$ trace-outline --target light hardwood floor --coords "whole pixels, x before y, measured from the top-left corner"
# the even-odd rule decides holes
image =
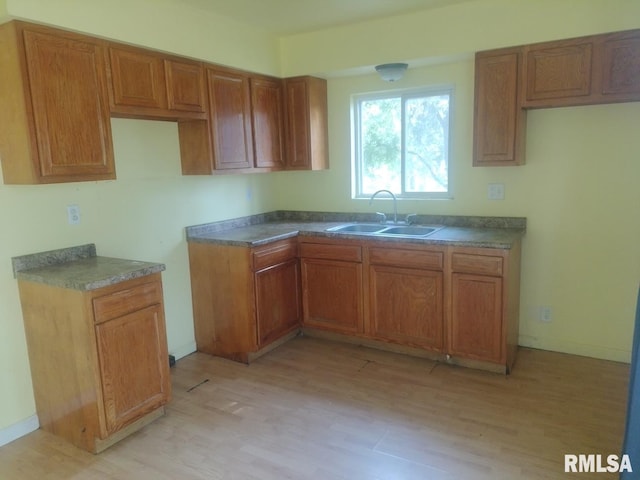
[[[301,337],[293,340],[247,366],[197,353],[180,360],[172,370],[174,399],[167,409],[167,415],[96,457],[39,430],[0,448],[0,480],[100,479],[129,479],[330,480],[551,479],[572,477],[564,472],[564,453],[619,453],[621,447],[629,370],[629,365],[522,348],[512,375],[503,376],[360,347]],[[612,474],[597,474],[597,478],[617,478]],[[590,474],[573,474],[577,478],[590,478]]]

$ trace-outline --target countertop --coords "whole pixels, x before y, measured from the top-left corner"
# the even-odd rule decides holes
[[[162,271],[166,268],[164,264],[99,256],[95,252],[95,245],[90,244],[82,246],[44,252],[13,258],[14,272],[17,279],[46,284],[59,287],[84,291],[93,290]]]
[[[462,246],[505,249],[509,249],[524,235],[526,222],[513,222],[514,227],[502,228],[494,228],[496,224],[510,225],[504,222],[497,222],[491,217],[483,224],[490,224],[490,228],[482,227],[483,223],[476,219],[488,217],[456,217],[454,222],[450,217],[436,217],[444,223],[454,223],[453,227],[445,224],[441,229],[426,237],[404,237],[337,233],[326,231],[330,228],[347,223],[359,223],[347,221],[275,221],[263,218],[264,223],[253,223],[249,220],[247,225],[243,225],[236,219],[232,223],[218,222],[191,227],[187,227],[187,241],[195,243],[207,243],[253,247],[296,236],[317,236],[366,240],[374,240],[383,242]],[[466,223],[473,226],[459,226],[465,224],[459,218],[472,219]],[[422,222],[416,222],[417,225],[426,225]],[[431,221],[428,225],[435,225]]]

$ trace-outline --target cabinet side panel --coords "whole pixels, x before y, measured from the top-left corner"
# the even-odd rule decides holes
[[[32,118],[29,110],[28,91],[25,84],[26,72],[24,64],[20,60],[23,54],[21,46],[18,41],[15,24],[11,22],[0,26],[0,70],[2,78],[0,82],[0,116],[2,128],[0,128],[0,159],[2,163],[2,170],[5,184],[24,184],[33,183],[36,176],[34,166],[37,162],[36,154],[37,148],[29,132],[32,128]]]
[[[105,437],[100,427],[98,403],[102,402],[94,331],[92,318],[87,311],[83,292],[58,288],[19,280],[19,287],[37,411],[41,426],[45,430],[65,438],[80,448],[93,451],[95,439]]]
[[[227,357],[246,362],[246,353],[257,350],[257,338],[255,316],[255,297],[253,275],[250,268],[249,257],[250,253],[248,248],[196,243],[189,243],[189,258],[196,342],[198,351]]]

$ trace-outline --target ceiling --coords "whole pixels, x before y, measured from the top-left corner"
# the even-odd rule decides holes
[[[183,4],[230,18],[279,35],[296,33],[363,21],[381,17],[403,14],[464,2],[470,0],[178,0]]]

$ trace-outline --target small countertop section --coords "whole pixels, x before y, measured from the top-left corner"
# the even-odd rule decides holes
[[[380,241],[385,242],[442,245],[508,249],[523,236],[526,226],[526,218],[474,217],[439,217],[419,216],[416,225],[445,225],[441,229],[426,237],[411,237],[352,234],[330,232],[326,229],[343,224],[363,222],[373,223],[360,215],[353,221],[341,217],[337,219],[323,213],[321,221],[308,221],[316,218],[304,211],[304,221],[296,221],[292,212],[286,212],[286,222],[266,215],[265,223],[254,223],[250,217],[244,225],[237,218],[232,222],[217,222],[187,228],[187,241],[194,243],[209,243],[253,247],[296,236],[318,236]]]
[[[46,284],[59,287],[84,291],[93,290],[162,271],[166,268],[164,264],[146,262],[99,256],[96,255],[95,245],[90,244],[82,246],[45,252],[12,258],[16,279]]]

